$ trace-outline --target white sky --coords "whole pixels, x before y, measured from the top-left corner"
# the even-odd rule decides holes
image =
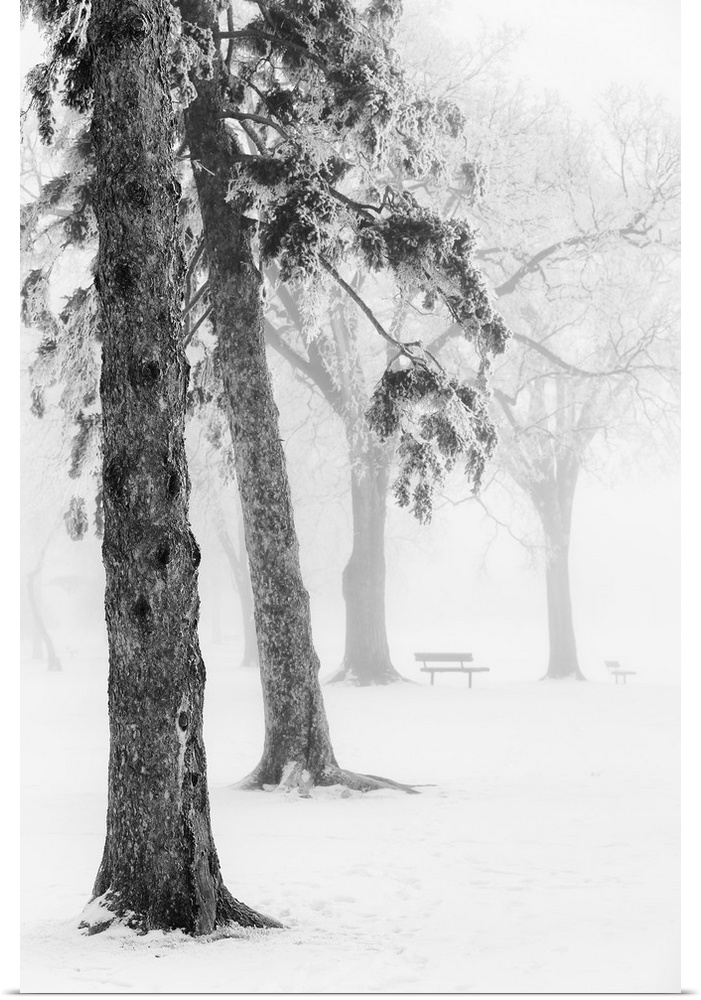
[[[514,76],[525,78],[537,90],[557,90],[576,111],[587,114],[594,100],[612,81],[634,87],[644,85],[654,94],[660,93],[669,100],[669,109],[678,113],[680,101],[681,0],[447,0],[445,7],[449,11],[451,30],[469,37],[482,23],[496,28],[505,23],[525,30],[525,37],[512,61]]]

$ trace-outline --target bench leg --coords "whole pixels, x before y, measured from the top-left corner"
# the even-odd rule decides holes
[[[468,687],[471,688],[472,686],[472,674],[470,671],[468,674]]]
[[[430,676],[431,676],[431,680],[430,683],[432,687],[434,685],[435,673],[434,671],[431,671]]]

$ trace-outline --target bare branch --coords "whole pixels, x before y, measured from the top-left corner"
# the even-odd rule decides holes
[[[184,316],[190,313],[200,301],[204,295],[209,291],[209,282],[205,281],[192,298],[185,304],[184,311]]]
[[[213,311],[214,306],[209,306],[203,314],[189,331],[184,340],[184,346],[187,347],[190,343],[199,327],[209,318]]]
[[[286,140],[291,141],[291,136],[281,125],[268,117],[248,112],[240,112],[233,108],[224,107],[221,113],[221,117],[235,120],[242,122],[253,122],[275,130]]]
[[[420,346],[420,342],[403,343],[389,334],[377,319],[367,304],[343,278],[331,263],[322,257],[320,261],[325,270],[333,277],[336,282],[356,304],[369,320],[381,337],[398,349],[405,355],[414,361],[418,360],[408,348],[415,346]]]

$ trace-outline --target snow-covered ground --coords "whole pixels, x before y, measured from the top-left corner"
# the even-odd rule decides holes
[[[22,992],[676,992],[681,988],[679,947],[679,687],[635,682],[619,687],[604,677],[588,683],[508,681],[493,673],[477,676],[470,691],[465,677],[438,676],[434,688],[411,666],[404,672],[417,682],[380,689],[324,688],[336,757],[348,767],[425,785],[418,796],[386,791],[342,796],[339,789],[318,790],[310,800],[275,792],[239,792],[229,786],[255,765],[262,745],[262,707],[256,672],[237,669],[209,651],[206,727],[213,827],[224,874],[233,895],[286,923],[282,931],[246,932],[213,941],[188,939],[180,934],[136,936],[116,929],[87,938],[76,929],[98,866],[103,845],[107,762],[106,669],[103,654],[86,661],[66,660],[61,674],[27,660],[22,669]]]

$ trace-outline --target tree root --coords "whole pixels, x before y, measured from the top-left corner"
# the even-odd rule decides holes
[[[232,790],[241,791],[258,790],[262,790],[265,783],[261,776],[261,767],[259,764],[253,771],[228,787]]]
[[[353,667],[343,664],[330,675],[323,680],[324,685],[343,683],[358,687],[365,686],[385,686],[395,683],[414,683],[414,682],[400,674],[391,663],[384,667],[379,676],[374,676],[371,680],[365,681],[358,677]]]
[[[216,908],[216,918],[212,927],[206,930],[197,930],[197,916],[193,914],[194,926],[182,926],[177,923],[153,921],[153,916],[135,912],[120,905],[119,894],[109,891],[91,900],[84,909],[78,928],[89,936],[101,933],[114,925],[128,928],[140,936],[147,934],[149,930],[180,930],[194,936],[225,933],[236,928],[255,929],[284,928],[283,924],[273,918],[259,912],[234,898],[224,885],[220,884],[217,895]]]
[[[400,791],[410,794],[419,794],[417,787],[375,775],[350,771],[334,765],[325,767],[315,777],[298,762],[289,762],[284,768],[279,782],[274,786],[279,791],[297,791],[301,797],[310,798],[313,787],[340,785],[351,790],[365,792],[384,789]],[[273,784],[264,780],[262,764],[259,764],[251,773],[230,787],[236,790],[261,790]]]
[[[359,773],[340,768],[327,768],[317,781],[317,785],[333,785],[340,784],[350,789],[365,792],[383,789],[402,791],[408,794],[419,794],[418,789],[414,786],[375,775]]]
[[[283,924],[273,918],[254,910],[233,897],[226,887],[222,887],[217,912],[217,920],[216,927],[220,928],[224,925],[236,925],[240,927],[264,929],[273,928],[284,928]]]

